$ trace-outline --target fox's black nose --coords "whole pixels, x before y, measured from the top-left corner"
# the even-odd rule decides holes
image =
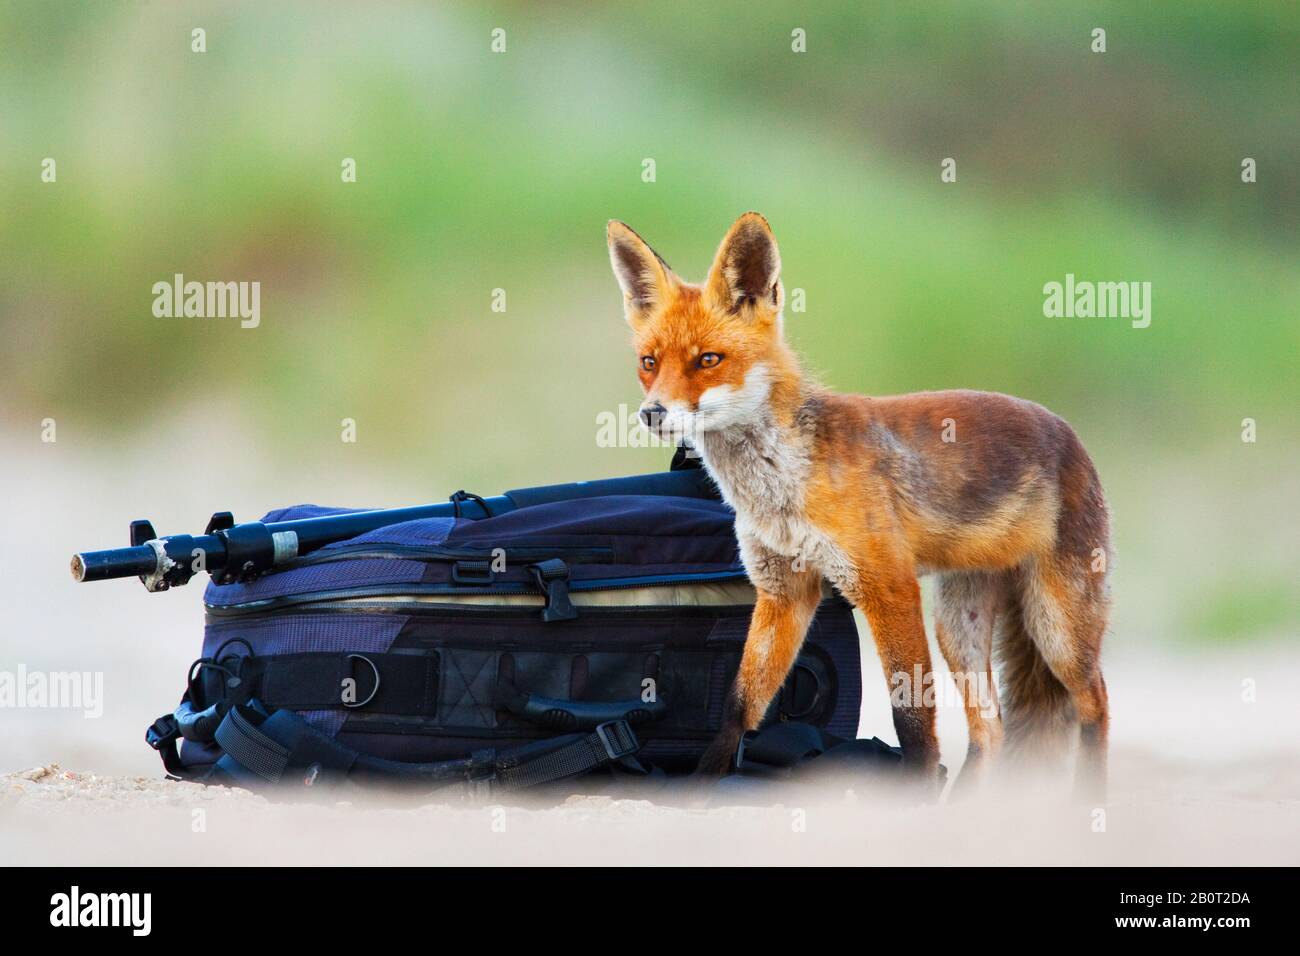
[[[665,407],[660,403],[657,402],[651,405],[642,407],[640,411],[640,417],[643,423],[648,427],[654,427],[660,422],[667,411]]]

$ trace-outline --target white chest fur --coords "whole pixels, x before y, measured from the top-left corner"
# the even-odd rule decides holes
[[[834,541],[806,517],[805,494],[810,468],[807,441],[771,426],[701,433],[697,445],[704,463],[728,503],[736,513],[736,531],[746,568],[755,584],[763,585],[757,559],[765,554],[786,558],[793,570],[816,570],[842,591],[855,577],[850,561]]]

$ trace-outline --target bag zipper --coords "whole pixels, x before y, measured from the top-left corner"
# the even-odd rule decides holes
[[[396,584],[320,590],[226,605],[205,604],[206,612],[215,617],[235,617],[300,607],[308,604],[326,606],[368,598],[394,598],[451,595],[532,594],[545,595],[546,590],[534,583],[504,582],[488,587],[463,587],[439,584]],[[568,582],[568,590],[586,592],[623,590],[662,585],[708,583],[739,580],[746,576],[742,569],[686,575],[648,575],[635,578],[615,579],[595,579],[586,581]],[[388,601],[383,603],[391,605],[399,602]]]
[[[449,548],[419,545],[381,544],[362,543],[358,544],[324,548],[276,567],[276,572],[344,560],[380,559],[421,561],[426,562],[489,561],[504,554],[505,559],[511,564],[525,564],[548,558],[560,558],[572,563],[588,563],[612,558],[614,549],[607,547],[538,546],[503,548],[499,552],[489,549]]]

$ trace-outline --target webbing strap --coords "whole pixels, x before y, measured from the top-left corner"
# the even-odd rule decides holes
[[[247,770],[272,783],[279,781],[290,761],[290,751],[285,747],[256,728],[240,713],[240,708],[231,708],[217,730],[214,739],[224,752]]]
[[[508,789],[519,789],[578,776],[605,764],[630,756],[639,748],[639,743],[627,721],[617,721],[600,725],[594,732],[576,739],[552,751],[535,756],[528,756],[508,751],[497,757],[496,779],[501,787]]]
[[[339,780],[355,774],[436,788],[459,783],[472,794],[527,788],[577,776],[603,765],[630,758],[641,747],[629,723],[621,720],[604,723],[587,735],[574,734],[537,742],[500,752],[489,749],[473,753],[469,759],[428,763],[406,763],[367,756],[342,745],[318,731],[291,710],[277,710],[268,716],[254,706],[235,706],[228,711],[213,739],[225,753],[216,766],[224,775],[239,777],[250,774],[272,784],[294,779],[296,772],[304,771],[301,780],[310,786],[319,780]]]
[[[314,652],[248,656],[241,659],[239,671],[240,682],[234,690],[235,702],[256,698],[269,708],[286,708],[294,710],[359,709],[371,713],[387,713],[407,715],[436,715],[440,665],[438,653],[360,653]]]

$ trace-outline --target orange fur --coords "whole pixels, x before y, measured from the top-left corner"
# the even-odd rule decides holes
[[[701,765],[702,772],[724,772],[740,734],[756,725],[791,668],[826,578],[868,618],[888,680],[930,668],[917,575],[940,574],[937,640],[953,672],[991,675],[994,649],[1003,661],[1002,699],[1008,747],[1026,753],[1082,724],[1083,766],[1094,785],[1103,772],[1108,708],[1098,662],[1108,611],[1109,522],[1098,477],[1079,440],[1065,422],[1037,404],[993,393],[951,391],[884,397],[837,395],[807,381],[783,336],[779,253],[766,219],[748,212],[727,231],[705,283],[687,284],[629,227],[612,221],[608,233],[611,258],[634,335],[647,426],[692,441],[737,516],[737,536],[758,600],[723,728]],[[908,765],[930,774],[938,763],[933,707],[896,702],[895,723]],[[970,737],[967,765],[975,769],[998,750],[1005,735],[1001,722],[964,689]]]

